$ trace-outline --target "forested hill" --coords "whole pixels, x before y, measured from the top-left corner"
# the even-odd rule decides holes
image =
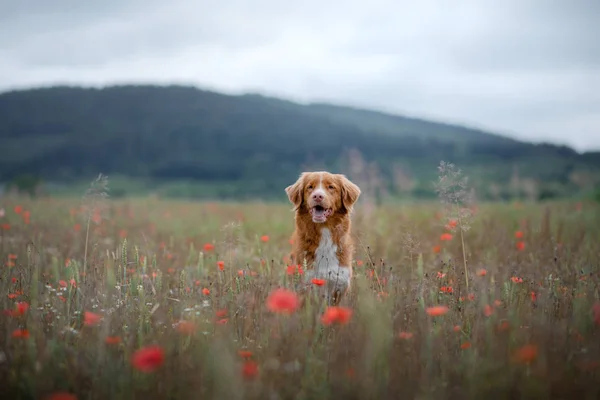
[[[25,175],[37,176],[48,182],[70,182],[89,181],[99,173],[128,178],[149,188],[165,188],[177,182],[191,182],[198,196],[282,198],[284,187],[293,182],[302,170],[319,168],[345,172],[377,195],[430,196],[440,160],[454,162],[466,172],[481,197],[504,198],[515,193],[539,198],[571,193],[592,188],[600,168],[600,153],[580,154],[566,147],[525,143],[473,129],[347,107],[324,104],[303,105],[258,95],[231,96],[182,86],[116,86],[101,89],[58,87],[0,93],[0,182],[9,182]]]

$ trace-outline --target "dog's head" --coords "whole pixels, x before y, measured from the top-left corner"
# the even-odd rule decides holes
[[[357,200],[361,192],[358,186],[352,182],[342,174],[334,174],[327,172],[304,172],[293,185],[288,186],[285,190],[291,203],[294,204],[296,210],[302,212],[308,212],[312,217],[312,221],[316,223],[325,223],[329,217],[337,213],[341,214],[345,214],[351,211],[353,205]]]

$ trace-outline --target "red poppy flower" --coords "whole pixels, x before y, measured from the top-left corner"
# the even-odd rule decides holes
[[[278,313],[282,313],[287,314],[295,312],[299,305],[299,301],[297,296],[294,292],[284,289],[276,289],[271,293],[267,299],[267,307],[271,312]]]
[[[340,324],[345,324],[351,319],[352,313],[352,309],[344,307],[335,306],[331,307],[328,307],[324,313],[321,318],[321,322],[325,325],[330,325],[335,323]]]
[[[444,241],[448,241],[452,239],[453,235],[449,233],[445,233],[440,236],[440,240]]]
[[[292,275],[295,273],[302,275],[304,272],[301,266],[299,265],[289,265],[291,266],[287,266],[287,273],[288,275]]]
[[[248,360],[243,363],[242,373],[245,379],[251,379],[255,378],[258,374],[258,366],[256,362],[249,360]]]
[[[131,361],[134,368],[140,371],[145,373],[149,373],[153,372],[163,365],[164,361],[164,352],[162,348],[158,346],[149,346],[138,350],[134,353]]]
[[[67,392],[56,392],[44,398],[44,400],[77,400],[77,398],[74,394]]]
[[[448,306],[441,305],[440,306],[436,306],[430,307],[426,309],[427,314],[431,316],[441,316],[446,314],[449,310]]]
[[[99,324],[102,318],[102,316],[98,314],[92,313],[94,312],[85,311],[84,316],[84,324],[87,326],[94,326]]]
[[[120,343],[121,342],[121,338],[118,336],[109,336],[105,338],[105,343],[111,345],[115,345]]]
[[[30,337],[30,334],[28,330],[26,329],[17,329],[13,331],[12,336],[13,338],[17,338],[26,339]]]

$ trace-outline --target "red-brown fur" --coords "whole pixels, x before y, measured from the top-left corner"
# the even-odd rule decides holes
[[[315,253],[321,241],[321,231],[324,227],[329,229],[333,243],[337,246],[336,254],[338,265],[349,269],[348,274],[352,276],[352,261],[354,254],[354,241],[351,235],[351,222],[350,215],[354,204],[357,200],[361,192],[358,186],[353,183],[343,175],[326,172],[306,172],[301,174],[296,183],[287,187],[286,192],[290,201],[295,207],[295,229],[292,236],[292,251],[291,258],[293,263],[302,265],[306,262],[307,271],[314,267]],[[320,184],[324,190],[324,197],[321,204],[326,208],[331,209],[332,214],[323,223],[314,223],[309,209],[314,206],[311,196]],[[333,301],[337,304],[345,292],[335,294]]]

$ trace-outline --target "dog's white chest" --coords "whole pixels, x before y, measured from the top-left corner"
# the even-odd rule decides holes
[[[333,241],[330,230],[326,228],[322,228],[320,241],[315,253],[315,260],[314,270],[307,271],[306,278],[309,282],[313,278],[323,279],[327,281],[327,295],[328,303],[332,298],[335,292],[344,293],[350,286],[351,274],[351,268],[348,266],[340,266],[337,256],[338,247]]]
[[[338,267],[339,263],[336,252],[337,252],[337,245],[335,245],[332,239],[331,233],[328,228],[323,228],[321,231],[321,236],[318,248],[316,249],[315,256],[315,269],[320,273],[324,272],[333,268],[334,267]]]

